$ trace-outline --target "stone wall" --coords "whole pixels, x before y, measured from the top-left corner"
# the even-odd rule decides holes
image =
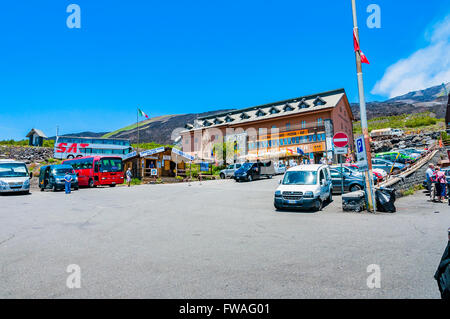
[[[404,173],[398,176],[392,184],[384,187],[393,188],[396,190],[396,196],[401,198],[402,194],[401,192],[406,190],[416,185],[421,185],[425,178],[425,172],[427,169],[429,164],[432,163],[436,165],[442,158],[447,158],[447,153],[443,150],[439,150],[428,162],[424,162],[418,169],[411,173]]]
[[[54,152],[53,148],[43,147],[14,146],[6,145],[0,145],[0,159],[12,159],[22,161],[28,164],[37,162],[37,163],[45,161],[45,160],[53,157],[53,152]]]

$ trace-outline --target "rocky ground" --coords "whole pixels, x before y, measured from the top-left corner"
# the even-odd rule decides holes
[[[0,159],[13,159],[22,161],[28,164],[36,162],[42,162],[50,158],[53,158],[53,148],[41,147],[24,147],[20,146],[0,145]]]
[[[373,153],[386,152],[396,149],[411,148],[422,148],[428,146],[437,140],[440,136],[440,132],[422,132],[424,133],[417,134],[405,135],[401,137],[390,137],[386,139],[380,140],[373,140],[371,143],[371,149]]]

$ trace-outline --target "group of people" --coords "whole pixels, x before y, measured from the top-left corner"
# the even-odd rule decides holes
[[[447,184],[445,172],[441,171],[439,166],[434,167],[434,164],[430,164],[426,172],[426,179],[428,191],[430,192],[430,197],[431,201],[435,201],[437,197],[437,202],[442,202],[446,198],[447,190]]]

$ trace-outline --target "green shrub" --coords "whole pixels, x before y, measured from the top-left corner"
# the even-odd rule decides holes
[[[134,185],[139,185],[143,182],[140,179],[136,178],[132,178],[131,183],[129,184]],[[126,179],[124,179],[124,184],[127,184]]]
[[[404,190],[400,192],[402,196],[406,196],[413,195],[416,191],[424,189],[423,185],[419,184],[412,186],[406,190]]]

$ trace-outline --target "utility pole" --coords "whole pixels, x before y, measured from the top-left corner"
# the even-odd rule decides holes
[[[375,212],[376,210],[375,196],[374,192],[372,167],[370,147],[368,128],[367,119],[365,97],[364,93],[363,76],[361,60],[361,56],[359,51],[355,51],[357,73],[360,111],[361,125],[365,143],[366,157],[367,158],[368,170],[364,172],[365,176],[366,188],[367,199],[368,205],[368,210]],[[356,5],[356,0],[352,0],[352,8],[353,18],[354,32],[356,39],[359,44],[359,33],[357,24]]]

